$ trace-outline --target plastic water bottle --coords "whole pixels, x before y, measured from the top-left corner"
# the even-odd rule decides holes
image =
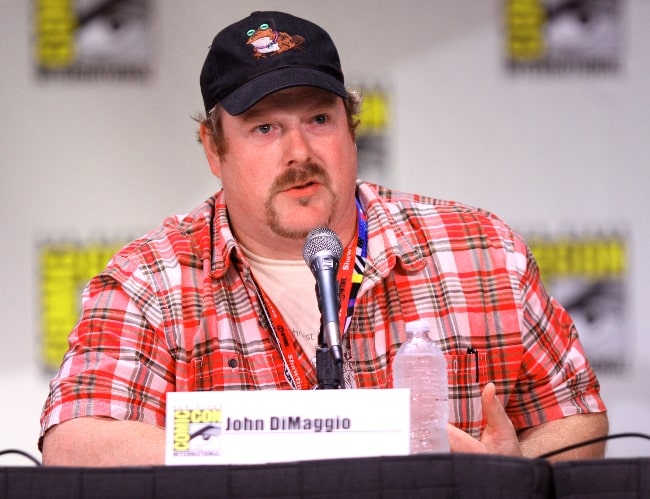
[[[393,387],[398,388],[410,388],[410,410],[411,414],[410,447],[411,454],[449,452],[447,425],[449,415],[447,365],[444,355],[434,342],[430,339],[428,322],[423,321],[406,323],[407,340],[400,347],[393,361]]]

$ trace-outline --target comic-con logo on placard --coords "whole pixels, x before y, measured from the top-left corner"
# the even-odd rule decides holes
[[[175,456],[221,456],[222,414],[221,408],[197,408],[195,409],[176,409],[174,413],[173,444],[173,452]]]

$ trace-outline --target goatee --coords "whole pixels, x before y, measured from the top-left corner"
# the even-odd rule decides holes
[[[265,210],[267,223],[273,232],[282,237],[291,239],[300,240],[305,239],[312,227],[305,230],[295,230],[288,226],[289,220],[280,220],[279,215],[273,205],[273,200],[277,194],[290,188],[308,184],[314,182],[322,184],[329,192],[333,201],[331,210],[327,217],[326,225],[330,223],[334,215],[338,197],[332,190],[331,185],[331,180],[325,169],[319,165],[314,163],[307,163],[298,167],[291,168],[286,170],[274,180],[267,198],[265,202]],[[302,197],[297,200],[301,207],[305,207],[309,205],[310,199],[306,197]]]

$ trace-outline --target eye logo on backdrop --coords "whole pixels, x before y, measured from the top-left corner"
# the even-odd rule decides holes
[[[141,78],[149,75],[151,58],[150,23],[150,8],[148,0],[33,0],[34,30],[34,57],[39,78],[63,77],[68,78],[97,78],[101,77],[122,78]]]
[[[623,0],[505,0],[503,12],[504,16],[506,59],[508,68],[514,71],[546,71],[551,72],[580,71],[598,73],[616,71],[620,65],[621,25],[620,20]]]

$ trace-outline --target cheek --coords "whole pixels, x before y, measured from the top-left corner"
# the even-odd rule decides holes
[[[259,168],[255,165],[247,168],[240,167],[234,168],[222,168],[221,183],[228,196],[228,199],[233,200],[236,198],[242,202],[240,204],[252,206],[262,204],[267,195],[267,192],[270,182]]]
[[[357,151],[356,144],[349,139],[347,141],[339,142],[336,147],[331,149],[331,151],[335,151],[333,160],[339,175],[343,177],[356,177],[357,167]]]
[[[259,159],[259,155],[254,155],[244,146],[230,147],[230,151],[224,158],[221,169],[222,175],[222,182],[227,183],[231,186],[243,188],[248,188],[250,183],[257,181],[261,175],[261,163]]]

